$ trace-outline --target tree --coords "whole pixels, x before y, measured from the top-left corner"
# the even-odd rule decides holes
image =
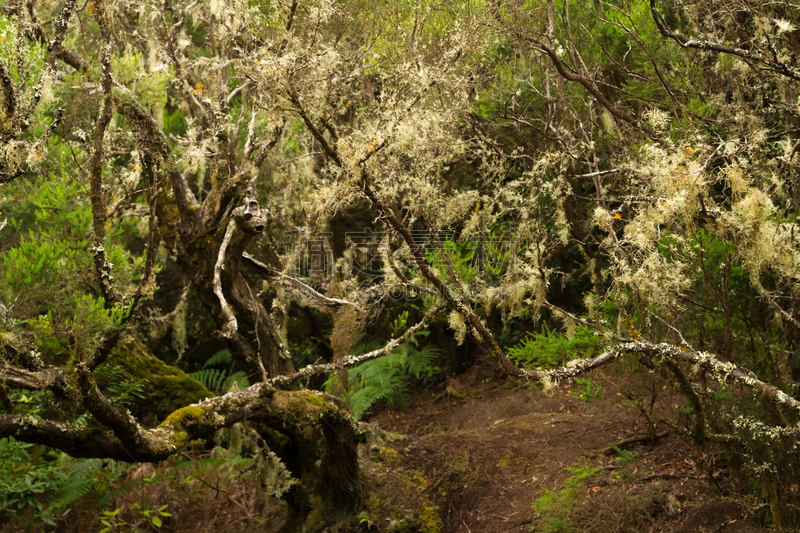
[[[2,377],[8,390],[48,391],[64,409],[33,418],[6,396],[0,434],[61,449],[76,456],[155,462],[244,419],[288,436],[295,448],[298,484],[288,493],[295,526],[313,510],[357,507],[361,499],[358,460],[352,445],[364,437],[339,399],[298,387],[300,379],[338,372],[340,393],[348,391],[345,369],[391,352],[444,311],[460,345],[467,340],[514,378],[542,381],[548,387],[630,353],[671,376],[697,414],[688,430],[699,440],[766,442],[772,464],[795,460],[786,450],[800,406],[779,370],[784,357],[797,375],[794,341],[797,258],[795,227],[797,32],[788,6],[724,5],[726,21],[719,20],[716,4],[662,6],[640,2],[584,5],[580,2],[363,4],[358,1],[91,3],[82,8],[68,0],[62,4],[28,2],[4,7],[0,61],[3,114],[2,178],[17,234],[4,248]],[[205,308],[251,387],[215,397],[183,374],[155,361],[138,340],[147,328],[143,306],[158,294],[154,276],[160,264],[173,265]],[[496,323],[517,320],[526,312],[592,328],[610,345],[602,355],[548,371],[515,365],[497,339]],[[106,375],[113,364],[134,371],[133,356],[153,367],[147,379],[168,373],[189,392],[172,395],[160,426],[149,429],[113,400]],[[295,369],[282,332],[290,301],[330,316],[331,362]],[[427,296],[420,321],[383,347],[359,356],[349,355],[358,335],[395,290]],[[325,235],[309,237],[306,230],[328,230],[356,211],[379,223],[378,271],[357,271],[344,250],[335,258]],[[708,399],[730,382],[752,390],[765,410],[759,418],[735,414],[748,403],[719,406]],[[329,268],[297,273],[289,266],[311,241],[322,248]],[[470,242],[478,256],[495,254],[503,260],[480,273],[463,257]],[[791,520],[780,507],[780,474],[769,477],[776,520]],[[275,239],[288,230],[299,232],[294,246],[281,250]],[[496,242],[512,226],[515,238]],[[267,280],[259,293],[255,275]],[[706,377],[718,385],[698,388]]]

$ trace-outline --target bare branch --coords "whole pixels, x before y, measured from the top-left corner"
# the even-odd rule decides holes
[[[65,40],[69,22],[77,0],[66,0],[59,14],[53,22],[55,33],[48,45],[50,55],[47,62],[48,67],[52,67],[56,58],[60,56],[64,40]]]
[[[664,36],[676,42],[683,48],[691,48],[727,54],[734,56],[746,61],[751,60],[758,62],[769,67],[781,74],[794,80],[800,80],[800,71],[780,61],[771,61],[766,57],[756,51],[739,48],[707,40],[701,40],[691,39],[679,33],[671,31],[667,26],[663,18],[657,10],[655,6],[655,0],[650,0],[650,10],[654,21],[660,33]]]
[[[513,375],[517,375],[521,370],[509,360],[492,335],[480,319],[470,308],[467,302],[455,298],[450,292],[446,284],[435,275],[427,264],[423,248],[416,242],[407,226],[399,220],[393,210],[375,192],[369,184],[367,170],[362,168],[362,173],[359,185],[362,191],[378,212],[385,224],[401,235],[403,239],[409,247],[417,269],[428,282],[432,284],[438,295],[450,309],[460,314],[465,320],[478,334],[479,342],[492,356],[497,357],[504,370]]]
[[[752,272],[750,276],[751,281],[758,291],[770,304],[773,307],[785,318],[791,322],[794,326],[800,329],[800,323],[794,317],[781,307],[763,286],[758,278],[758,273]]]
[[[248,124],[247,136],[244,144],[242,160],[243,160],[243,166],[247,163],[254,147],[252,143],[253,139],[255,122],[256,116],[255,109],[251,109],[251,118]]]
[[[577,175],[572,176],[576,178],[581,178],[596,177],[614,173],[620,172],[621,169],[609,169],[611,170],[606,170]]]
[[[290,289],[290,293],[297,297],[298,301],[309,305],[322,312],[329,313],[334,313],[343,306],[351,306],[363,313],[367,311],[351,301],[335,298],[330,298],[320,293],[301,281],[264,264],[254,258],[245,252],[242,257],[245,264],[256,269],[259,274],[266,279],[276,279],[285,283]]]
[[[310,132],[319,143],[326,155],[334,161],[340,168],[343,164],[337,151],[335,150],[335,146],[332,147],[325,138],[322,132],[316,127],[311,118],[306,112],[297,95],[292,89],[289,92],[290,99],[299,115]]]
[[[583,76],[567,71],[563,64],[554,50],[546,45],[534,42],[534,45],[546,53],[560,75],[564,78],[570,81],[579,83],[604,107],[615,117],[632,124],[636,124],[639,122],[634,117],[616,107],[598,90],[593,82]]]
[[[118,112],[131,122],[133,129],[136,134],[136,142],[139,149],[152,155],[155,161],[162,165],[167,164],[171,150],[165,136],[152,116],[129,99],[125,99],[115,93],[114,97]],[[168,176],[175,201],[182,220],[187,224],[194,219],[195,208],[199,205],[194,195],[188,187],[185,180],[181,174],[175,170],[170,170]]]
[[[37,372],[35,372],[15,367],[0,359],[0,382],[8,384],[16,388],[27,390],[46,390],[52,388],[58,388],[63,389],[68,382],[63,371],[53,367],[49,367]]]
[[[110,403],[95,389],[89,392],[89,408],[95,418],[114,432],[115,438],[91,428],[82,428],[27,416],[12,415],[0,417],[0,437],[11,435],[21,441],[48,445],[77,457],[107,458],[131,462],[157,462],[176,454],[193,440],[212,438],[217,431],[245,420],[261,422],[288,436],[300,450],[303,458],[310,458],[309,469],[296,473],[300,477],[312,473],[326,477],[336,483],[337,490],[352,496],[356,488],[357,458],[352,443],[359,439],[358,430],[349,415],[340,409],[334,398],[309,391],[279,391],[268,385],[260,383],[248,388],[188,406],[173,413],[157,428],[146,430]]]
[[[660,344],[635,341],[620,344],[609,349],[595,358],[573,361],[567,366],[549,371],[529,370],[521,369],[514,375],[536,381],[558,382],[566,379],[570,379],[606,364],[623,355],[637,353],[647,356],[656,364],[666,361],[685,362],[696,366],[709,373],[711,377],[719,383],[734,382],[752,389],[755,393],[780,409],[788,407],[800,415],[800,402],[784,393],[776,387],[760,380],[748,371],[732,363],[720,361],[710,354],[664,343]]]
[[[227,320],[221,331],[222,336],[230,339],[237,330],[237,320],[225,298],[221,284],[221,271],[225,260],[226,250],[236,228],[236,223],[232,218],[228,223],[224,237],[218,253],[217,261],[214,268],[213,284],[214,294],[218,297],[223,315]]]
[[[236,95],[237,94],[252,83],[252,80],[248,79],[243,83],[243,84],[237,87],[230,92],[225,101],[229,104]]]
[[[136,309],[146,287],[155,287],[155,280],[153,274],[153,268],[160,239],[156,217],[157,199],[161,192],[161,188],[156,188],[155,192],[149,197],[150,212],[148,222],[148,238],[145,246],[146,256],[144,269],[137,288],[132,298],[126,314],[116,329],[106,336],[88,360],[89,368],[93,370],[105,362],[113,349],[117,344],[125,326],[134,318]],[[152,176],[152,166],[146,161],[144,170]],[[152,179],[153,186],[158,187],[154,179]]]
[[[18,440],[25,442],[44,445],[58,449],[76,458],[106,458],[124,461],[132,461],[136,460],[118,440],[111,438],[106,434],[98,431],[94,428],[74,426],[53,421],[36,419],[29,416],[14,415],[0,416],[0,437],[13,436]]]
[[[0,102],[3,106],[2,110],[5,116],[11,118],[15,117],[16,113],[17,100],[15,94],[17,89],[4,63],[0,61],[0,84],[2,84],[2,99]],[[4,137],[10,137],[12,133],[4,131]],[[13,128],[13,120],[10,122]]]

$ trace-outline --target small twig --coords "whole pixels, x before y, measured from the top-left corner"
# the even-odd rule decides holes
[[[355,307],[358,311],[365,313],[366,311],[355,303],[350,301],[336,298],[330,298],[318,292],[310,286],[295,278],[277,270],[257,260],[245,252],[242,256],[244,263],[255,268],[264,278],[276,278],[287,283],[298,294],[307,297],[303,301],[308,303],[316,309],[325,312],[337,311],[340,307],[347,305]]]
[[[609,169],[611,170],[606,170],[588,173],[586,174],[575,175],[572,177],[579,178],[583,178],[603,176],[604,175],[618,172],[622,169]]]
[[[680,331],[656,314],[650,310],[650,315],[654,317],[661,322],[671,330],[677,334],[681,341],[681,345],[686,347],[694,351],[695,351],[693,347],[686,340]]]
[[[792,323],[795,327],[800,328],[800,323],[790,314],[781,307],[761,284],[757,274],[751,274],[750,277],[751,281],[761,295],[783,316]]]

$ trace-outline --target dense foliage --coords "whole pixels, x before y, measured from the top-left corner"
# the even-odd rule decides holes
[[[376,401],[401,402],[409,386],[433,387],[446,370],[457,371],[480,356],[494,360],[509,376],[542,382],[546,389],[624,355],[676,388],[686,399],[679,422],[698,441],[738,450],[730,460],[753,485],[776,526],[796,524],[798,497],[791,485],[800,417],[800,348],[797,344],[800,285],[800,184],[800,9],[789,2],[655,0],[371,3],[358,0],[167,0],[163,2],[9,2],[0,8],[0,276],[0,435],[16,461],[40,461],[29,475],[8,478],[7,514],[46,484],[59,499],[79,466],[50,474],[67,456],[28,449],[22,442],[51,446],[73,456],[135,461],[159,461],[231,431],[247,418],[254,427],[266,486],[290,474],[301,481],[276,491],[291,504],[286,527],[319,528],[325,508],[357,510],[363,497],[353,442],[363,438],[356,420]],[[282,437],[293,445],[270,451]]]

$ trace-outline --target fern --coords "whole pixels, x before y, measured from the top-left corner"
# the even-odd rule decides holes
[[[53,498],[47,509],[47,514],[59,508],[67,508],[74,502],[80,498],[93,492],[99,488],[97,477],[98,472],[101,467],[102,461],[92,459],[79,461],[69,458],[66,454],[62,454],[59,461],[64,468],[72,466],[71,470],[66,475],[63,482],[53,494]]]
[[[430,347],[420,348],[419,336],[423,338],[429,335],[429,331],[421,331],[412,336],[407,342],[397,347],[390,353],[380,358],[358,365],[348,371],[348,379],[350,386],[345,398],[350,406],[353,417],[357,420],[377,401],[383,399],[390,405],[402,404],[406,399],[411,376],[429,386],[440,369],[432,365],[439,353],[437,349]],[[408,316],[408,311],[402,313],[393,323],[393,331],[400,331],[405,329]],[[380,347],[374,342],[369,345],[358,345],[353,351],[355,356]],[[326,390],[334,390],[335,377],[331,377],[325,384]]]
[[[221,350],[208,359],[204,364],[203,369],[197,371],[190,374],[191,378],[201,383],[208,389],[217,393],[229,392],[232,389],[239,390],[249,386],[249,381],[243,371],[232,372],[232,356],[230,350]],[[217,369],[212,367],[219,365],[227,365],[231,365],[230,369],[226,371]]]
[[[243,371],[237,371],[227,377],[223,382],[221,389],[222,391],[240,390],[249,386],[249,382],[246,375]]]
[[[394,353],[377,360],[366,363],[352,369],[348,374],[349,381],[351,386],[351,391],[347,398],[354,418],[359,419],[363,412],[380,399],[386,399],[389,404],[395,404],[405,400],[405,390],[408,384],[408,379],[402,372],[402,368],[399,364],[399,355]]]
[[[142,477],[136,477],[138,478],[130,479],[112,488],[110,487],[102,493],[97,502],[97,507],[99,510],[108,506],[117,499],[134,491],[142,488]]]
[[[230,351],[226,349],[224,349],[211,356],[205,363],[203,368],[224,364],[226,365],[231,363],[232,359],[232,355]]]
[[[203,369],[190,374],[191,378],[199,382],[208,389],[214,391],[218,390],[225,379],[227,372],[212,368],[203,368]]]
[[[112,481],[120,474],[120,469],[115,467],[108,471],[102,466],[107,462],[96,459],[74,459],[62,452],[57,452],[48,448],[19,442],[12,438],[0,439],[0,517],[12,518],[22,516],[28,509],[32,509],[27,521],[28,526],[40,520],[55,526],[57,517],[63,513],[63,509],[68,508],[77,500],[82,497],[101,490],[105,481]]]
[[[581,325],[575,327],[574,334],[570,337],[549,329],[545,325],[541,333],[530,334],[516,345],[508,349],[508,355],[511,360],[527,368],[548,369],[555,368],[563,365],[570,360],[581,357],[590,357],[599,354],[603,348],[603,338],[596,335],[586,327]]]
[[[128,407],[135,401],[145,399],[144,390],[148,379],[135,379],[131,377],[127,377],[122,366],[117,364],[105,364],[98,368],[97,372],[98,380],[104,388],[108,389],[112,394],[109,398],[112,403],[121,407]]]

